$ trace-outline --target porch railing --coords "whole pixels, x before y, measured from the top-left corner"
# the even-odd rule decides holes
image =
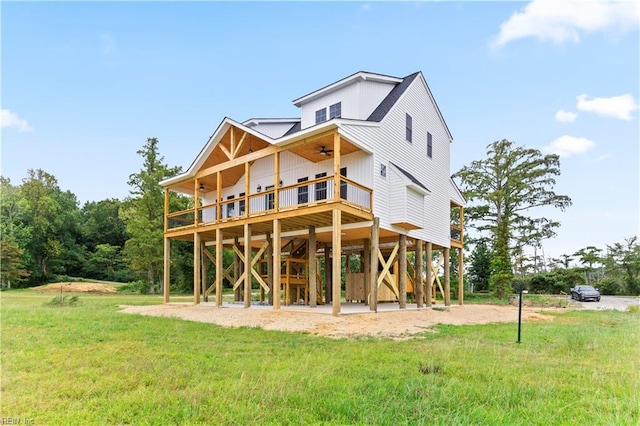
[[[339,200],[334,193],[334,176],[329,176],[277,188],[278,196],[276,201],[276,192],[273,188],[249,195],[226,200],[192,209],[167,214],[168,229],[175,229],[195,225],[195,211],[198,210],[198,224],[206,225],[279,212],[339,201],[367,212],[371,212],[372,204],[372,190],[360,184],[345,177],[340,177],[340,189]]]

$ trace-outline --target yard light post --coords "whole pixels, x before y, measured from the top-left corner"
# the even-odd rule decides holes
[[[521,343],[521,328],[522,308],[522,300],[523,294],[525,294],[529,292],[523,289],[524,286],[521,282],[520,286],[519,295],[519,300],[518,321],[518,332],[517,343]]]

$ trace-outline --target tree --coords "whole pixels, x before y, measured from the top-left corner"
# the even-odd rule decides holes
[[[14,238],[11,236],[3,234],[0,243],[0,286],[3,288],[11,288],[12,283],[18,283],[24,281],[29,277],[29,273],[24,267],[22,256],[24,255],[24,250],[20,248]]]
[[[127,239],[126,230],[126,226],[118,214],[123,203],[117,199],[108,199],[97,202],[93,201],[85,203],[82,209],[82,226],[81,224],[83,242],[89,251],[94,251],[97,245],[103,244],[107,244],[118,247],[123,247]]]
[[[616,243],[612,246],[607,246],[608,255],[603,259],[605,267],[607,279],[612,282],[607,284],[618,289],[617,293],[636,295],[640,295],[640,246],[637,241],[637,237],[634,236],[625,240],[624,244],[620,243]]]
[[[133,270],[145,275],[148,282],[150,292],[154,291],[155,284],[159,282],[163,263],[163,235],[164,197],[162,188],[159,182],[180,172],[178,167],[171,168],[163,163],[164,158],[159,155],[157,138],[148,138],[142,149],[136,152],[144,159],[142,169],[137,173],[131,174],[128,181],[130,188],[130,195],[125,201],[120,211],[120,216],[125,223],[129,239],[125,242],[124,256]]]
[[[491,255],[489,249],[485,240],[480,239],[476,244],[470,258],[469,277],[475,291],[489,291],[489,281],[491,274]]]
[[[539,150],[514,146],[513,141],[501,140],[487,146],[487,158],[474,161],[457,172],[454,176],[460,179],[464,196],[474,204],[466,209],[468,221],[480,232],[487,232],[492,236],[494,253],[491,282],[493,292],[499,297],[504,297],[510,289],[513,276],[512,257],[514,251],[528,245],[538,244],[543,240],[554,236],[559,223],[544,217],[530,217],[531,210],[537,207],[552,206],[563,210],[571,204],[570,197],[556,194],[553,190],[555,183],[554,177],[560,175],[559,156],[554,154],[543,156]]]
[[[587,282],[589,285],[594,270],[593,265],[601,262],[600,254],[603,250],[592,246],[588,246],[585,248],[583,248],[574,253],[574,256],[578,256],[582,265],[586,266],[586,272]]]

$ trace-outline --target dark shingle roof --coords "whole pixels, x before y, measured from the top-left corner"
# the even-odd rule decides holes
[[[416,185],[425,190],[429,192],[431,192],[429,189],[410,173],[399,166],[392,162],[390,163],[401,172],[412,182]]]
[[[372,113],[367,119],[367,121],[379,122],[383,119],[400,97],[419,74],[421,72],[416,72],[404,78],[402,82],[396,85],[391,91]]]
[[[297,121],[283,136],[282,134],[282,137],[287,136],[291,134],[295,133],[301,130],[301,121]]]

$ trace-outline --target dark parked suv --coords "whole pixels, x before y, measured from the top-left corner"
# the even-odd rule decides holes
[[[588,285],[580,285],[570,289],[571,294],[571,298],[580,301],[584,301],[591,300],[600,301],[601,298],[600,293],[597,289],[592,286]]]

